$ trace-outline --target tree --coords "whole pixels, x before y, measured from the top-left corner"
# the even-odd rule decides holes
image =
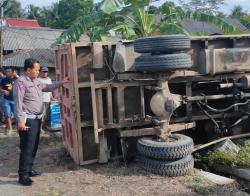
[[[31,4],[27,6],[25,14],[25,17],[29,19],[34,19],[38,21],[39,25],[46,27],[52,26],[54,20],[53,13],[53,7],[39,7]]]
[[[184,10],[180,7],[176,7],[174,3],[169,1],[163,4],[159,9],[159,14],[150,11],[151,0],[103,0],[103,1],[99,9],[91,13],[90,19],[88,15],[83,15],[71,26],[69,30],[63,33],[57,41],[59,43],[77,41],[84,32],[90,35],[91,40],[94,41],[98,38],[104,38],[109,35],[120,36],[121,38],[134,39],[139,37],[160,34],[166,34],[187,33],[181,24],[181,20],[186,17],[206,22],[212,23],[223,29],[225,33],[233,32],[235,28],[228,24],[218,17],[188,10]],[[92,36],[99,34],[94,31],[101,32],[103,36]],[[88,29],[92,30],[90,34]]]
[[[46,27],[51,27],[54,20],[54,16],[52,8],[42,7],[40,10],[39,16],[40,14],[39,23],[40,25]]]
[[[21,7],[21,3],[19,1],[15,0],[8,0],[4,7],[4,15],[5,17],[14,18],[20,18],[22,16],[22,12],[23,12]]]
[[[230,17],[238,19],[244,26],[250,30],[250,15],[245,11],[244,11],[242,6],[235,6],[231,11]]]
[[[230,15],[232,18],[241,19],[245,16],[247,15],[247,13],[243,11],[243,7],[238,5],[239,6],[233,6],[235,7],[231,10],[231,14]]]
[[[119,8],[118,6],[128,6],[132,11],[130,15],[124,16],[125,20],[124,23],[131,28],[133,28],[139,37],[142,36],[146,36],[154,34],[162,34],[162,33],[166,34],[187,33],[182,25],[182,19],[187,18],[198,20],[204,22],[209,22],[214,24],[222,29],[226,33],[232,32],[235,29],[219,18],[212,15],[205,14],[200,12],[188,10],[184,10],[179,6],[175,6],[174,2],[168,1],[162,5],[159,9],[159,14],[155,15],[149,13],[149,9],[151,1],[147,0],[143,1],[143,0],[138,1],[134,0],[124,0],[123,2],[120,0],[105,0],[100,8],[105,12],[111,14],[112,12],[116,12]],[[133,11],[137,9],[137,12]],[[160,19],[160,22],[156,22]],[[138,31],[138,26],[139,28],[140,31]],[[130,16],[132,13],[132,17]]]
[[[73,21],[75,21],[78,17],[83,15],[87,15],[92,12],[93,8],[94,10],[95,5],[92,0],[70,0],[72,1],[64,0],[60,0],[57,2],[52,4],[52,6],[48,7],[40,7],[32,5],[27,6],[25,14],[25,17],[30,19],[34,19],[38,20],[39,24],[42,26],[47,26],[53,28],[66,29],[70,27]]]
[[[41,18],[40,14],[41,10],[41,8],[31,4],[27,6],[28,12],[27,10],[26,16],[27,14],[26,18],[31,19],[39,20]]]
[[[212,15],[216,15],[220,12],[218,11],[220,7],[220,6],[224,4],[225,2],[225,0],[179,0],[179,3],[184,9],[189,10],[195,11],[206,14]]]
[[[243,18],[241,20],[242,24],[246,27],[247,27],[250,32],[250,15],[245,15],[247,16],[243,16]]]
[[[54,4],[52,10],[53,13],[55,11],[56,15],[57,13],[56,19],[53,23],[52,27],[55,28],[61,28],[65,29],[69,28],[72,24],[73,21],[77,21],[75,20],[80,16],[90,14],[94,7],[94,3],[93,0],[70,0],[72,1],[64,0],[60,0],[59,2]]]

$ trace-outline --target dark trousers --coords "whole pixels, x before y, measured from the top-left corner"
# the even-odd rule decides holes
[[[19,131],[20,141],[20,148],[21,150],[19,162],[19,172],[18,170],[19,176],[28,176],[29,173],[32,169],[35,157],[37,152],[40,136],[41,119],[27,119],[26,126],[31,127],[26,131]]]

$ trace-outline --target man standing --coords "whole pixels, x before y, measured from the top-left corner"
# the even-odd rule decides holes
[[[5,111],[4,106],[4,96],[2,92],[0,92],[0,122],[3,123],[5,121],[4,116],[4,109]],[[4,72],[3,74],[3,70],[4,69],[0,68],[0,83],[1,85],[1,81],[5,78]]]
[[[47,119],[47,115],[48,109],[49,108],[52,96],[52,93],[50,92],[43,92],[43,102],[44,110],[42,122],[42,126],[44,125]],[[48,77],[48,71],[49,71],[47,67],[43,66],[41,68],[41,77],[38,78],[40,82],[41,81],[44,84],[52,84],[52,80]]]
[[[65,78],[63,81],[57,82],[54,84],[46,85],[40,82],[37,78],[39,73],[40,67],[39,62],[33,59],[26,59],[24,63],[24,75],[20,77],[16,82],[14,88],[14,96],[16,117],[18,122],[18,128],[20,139],[20,148],[21,150],[19,164],[19,182],[21,185],[30,186],[34,182],[29,178],[41,175],[41,172],[33,170],[33,165],[36,154],[38,148],[40,133],[41,120],[43,112],[43,105],[42,92],[50,92],[64,84],[69,82],[69,78]]]
[[[6,120],[6,124],[7,128],[6,130],[7,134],[11,134],[13,132],[12,125],[12,119],[14,116],[14,107],[13,90],[13,86],[17,78],[16,78],[14,74],[14,69],[11,67],[9,67],[5,69],[6,77],[1,82],[0,92],[4,94],[4,104]]]

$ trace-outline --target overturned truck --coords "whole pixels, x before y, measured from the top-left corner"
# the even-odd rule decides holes
[[[183,35],[172,35],[141,38],[133,42],[127,41],[116,43],[73,43],[59,46],[56,50],[56,71],[58,81],[68,75],[74,81],[61,89],[63,129],[63,141],[69,153],[76,163],[82,165],[97,162],[104,163],[121,156],[126,160],[138,151],[145,156],[138,158],[143,167],[150,167],[153,172],[164,174],[169,171],[162,171],[153,164],[165,164],[164,167],[171,167],[171,162],[162,162],[170,159],[177,160],[177,164],[184,164],[182,171],[171,171],[166,175],[176,175],[183,174],[194,165],[191,155],[193,143],[191,136],[196,143],[205,142],[223,136],[248,131],[248,124],[250,101],[250,35],[215,36],[195,37],[189,38]],[[177,134],[173,132],[180,132],[183,134]]]

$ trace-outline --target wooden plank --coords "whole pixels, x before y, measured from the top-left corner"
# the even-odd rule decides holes
[[[192,102],[188,102],[186,105],[186,109],[187,119],[190,120],[191,120],[192,116]],[[186,84],[186,96],[192,96],[192,85],[191,81],[188,81]]]
[[[97,110],[98,124],[98,128],[101,127],[105,126],[104,125],[103,112],[103,100],[102,89],[97,89],[96,92],[97,90],[97,95],[96,93],[97,99]]]
[[[222,35],[206,36],[192,36],[190,37],[192,41],[193,40],[200,40],[205,39],[209,40],[222,39],[226,39],[230,38],[228,39],[237,38],[249,38],[250,36],[250,34],[242,34],[238,35]]]
[[[242,134],[231,136],[226,137],[218,139],[219,140],[215,140],[206,144],[204,144],[194,148],[193,151],[194,152],[208,147],[217,143],[224,141],[228,139],[232,139],[230,140],[235,139],[249,137],[250,137],[250,133],[244,133],[246,134]]]
[[[146,115],[145,112],[145,106],[144,91],[144,86],[140,86],[140,94],[141,108],[141,117],[144,119]]]
[[[117,88],[117,105],[118,109],[117,107],[118,111],[117,109],[118,113],[118,119],[119,123],[124,121],[125,119],[125,107],[124,103],[125,105],[124,100],[124,91],[125,87],[121,87]]]
[[[98,122],[97,111],[96,98],[96,94],[95,83],[94,74],[92,73],[90,74],[91,86],[91,90],[92,106],[93,118],[94,124],[94,128],[95,142],[98,143],[99,143],[98,128]]]
[[[95,69],[102,69],[103,67],[103,44],[101,43],[94,42],[92,46],[92,63],[93,61],[92,66],[92,68]]]
[[[151,135],[155,135],[160,133],[160,127],[158,126],[154,127],[138,129],[122,130],[119,130],[119,133],[120,137],[133,137],[142,136]],[[172,124],[167,127],[172,130],[170,131],[172,132],[177,132],[183,130],[189,129],[195,127],[195,122],[191,122],[193,123],[182,123]]]
[[[117,87],[115,88],[122,87],[129,87],[145,85],[152,85],[156,83],[154,82],[147,81],[135,82],[125,82],[121,83],[115,82],[111,82],[107,83],[105,79],[104,81],[101,80],[97,81],[95,81],[95,87],[96,89],[100,88]],[[91,82],[79,82],[77,85],[78,88],[86,88],[91,86]],[[184,80],[183,82],[185,82]]]
[[[68,58],[71,63],[72,66],[69,67],[71,71],[71,76],[73,76],[73,82],[72,86],[74,94],[73,96],[72,94],[72,98],[77,98],[73,101],[76,103],[74,103],[76,108],[80,108],[79,91],[77,87],[78,81],[77,63],[76,56],[76,52],[75,47],[70,46],[69,49],[68,53],[70,54],[69,58]],[[76,127],[77,144],[78,160],[79,158],[78,162],[81,164],[83,160],[83,146],[82,142],[81,123],[80,112],[79,110],[75,110],[77,111],[76,115],[76,119],[75,116],[75,114],[72,114],[71,118],[74,118],[72,122],[76,122],[75,128]]]
[[[133,123],[132,119],[125,119],[124,121],[117,124],[111,123],[113,124],[104,124],[103,128],[98,128],[98,132],[102,131],[106,129],[111,129],[124,128],[134,126],[144,126],[148,125],[152,123],[151,121],[139,121],[135,122],[135,120]],[[83,122],[81,123],[81,127],[89,127],[94,126],[94,125],[92,121],[87,121],[89,122]]]
[[[119,130],[119,136],[122,137],[136,137],[140,136],[153,135],[157,135],[155,134],[159,133],[159,127],[153,127],[151,128],[136,129],[128,130]]]
[[[116,42],[93,42],[83,41],[79,41],[81,42],[76,42],[69,44],[73,47],[92,47],[93,44],[98,44],[103,46],[114,45],[114,46],[118,43]]]
[[[110,83],[105,83],[105,81],[101,82],[100,80],[98,83],[95,83],[95,87],[96,89],[101,88],[106,88],[110,86],[112,84]],[[79,87],[77,88],[86,88],[91,86],[91,82],[79,82],[77,86]]]
[[[133,126],[145,126],[150,124],[153,122],[149,121],[142,120],[140,121],[132,121],[132,119],[125,119],[124,121],[117,124],[111,123],[113,124],[104,124],[103,128],[99,128],[98,131],[98,132],[102,131],[106,129],[114,129],[125,128]],[[86,122],[82,122],[81,125],[82,128],[87,127],[93,127],[94,125],[93,121],[84,121]]]
[[[168,125],[168,129],[172,130],[171,131],[171,133],[175,132],[179,132],[180,131],[189,129],[194,128],[196,127],[196,123],[194,122],[190,122],[192,123],[177,123]]]
[[[113,109],[112,94],[112,89],[113,88],[109,87],[107,89],[107,103],[108,111],[107,109],[108,117],[108,123],[111,124],[113,123]]]
[[[99,139],[100,143],[99,141],[99,155],[98,159],[99,157],[98,162],[101,163],[107,163],[109,159],[110,156],[109,155],[107,141],[107,137],[106,137],[104,132],[103,131],[101,135],[100,133]]]
[[[137,81],[139,82],[135,81],[130,81],[132,82],[123,82],[119,83],[117,82],[111,83],[112,87],[120,88],[125,87],[141,86],[142,84],[145,85],[151,85],[155,84],[155,81],[151,82],[153,81]]]
[[[97,161],[99,160],[96,159],[92,160],[84,161],[80,162],[80,165],[87,165],[95,163],[99,162]]]
[[[81,47],[90,47],[91,45],[91,43],[90,42],[82,41],[80,42],[75,42],[70,44],[72,48]]]

